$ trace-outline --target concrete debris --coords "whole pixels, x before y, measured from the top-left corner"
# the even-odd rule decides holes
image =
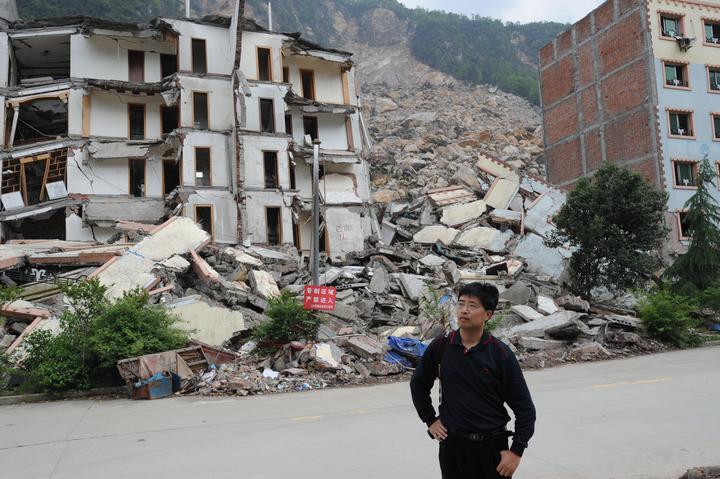
[[[602,344],[592,342],[581,345],[571,350],[568,354],[568,360],[573,361],[591,361],[611,358],[614,355],[606,348]]]
[[[191,338],[208,345],[220,347],[224,346],[238,333],[245,330],[245,322],[242,313],[222,307],[213,306],[202,300],[200,296],[196,296],[185,298],[168,305],[172,312],[180,319],[179,326],[188,332]]]
[[[566,295],[557,299],[557,305],[562,307],[568,310],[580,312],[585,312],[585,313],[590,311],[590,306],[589,302],[578,297],[570,295]]]
[[[362,358],[367,360],[379,358],[384,352],[384,344],[375,339],[366,335],[361,336],[355,336],[348,339],[347,344],[348,349],[355,353]]]
[[[568,311],[560,311],[560,312],[520,325],[513,327],[506,336],[510,337],[521,336],[537,337],[542,338],[547,336],[560,339],[575,338],[584,332],[590,331],[588,327],[579,320],[583,316],[579,313]]]
[[[271,273],[264,271],[254,270],[249,273],[249,279],[250,285],[254,293],[266,300],[279,295],[280,292],[277,284]]]
[[[476,227],[461,233],[456,240],[456,244],[468,248],[478,250],[483,250],[495,253],[503,253],[507,251],[507,243],[512,239],[513,235],[512,231],[508,231],[502,232],[493,228],[481,227]]]
[[[541,237],[534,234],[529,234],[520,240],[515,250],[515,255],[525,260],[528,270],[533,273],[552,277],[554,281],[559,281],[567,266],[567,261],[571,255],[571,252],[561,249],[556,249],[545,246],[544,241]]]
[[[528,351],[541,351],[556,350],[566,348],[568,344],[564,341],[558,340],[549,340],[533,337],[520,337],[516,339],[518,346]]]
[[[512,306],[511,310],[520,317],[524,320],[529,322],[543,319],[546,316],[537,311],[531,307],[526,305],[515,305],[517,306]]]
[[[413,236],[413,241],[422,244],[433,244],[439,241],[446,245],[450,245],[458,235],[459,231],[455,229],[442,226],[429,226],[424,228]]]
[[[500,299],[506,301],[510,302],[511,305],[524,305],[530,302],[533,293],[531,287],[526,283],[521,281],[514,284],[500,295]]]
[[[451,227],[455,227],[476,219],[482,216],[487,211],[487,206],[485,202],[481,200],[468,203],[450,206],[443,209],[442,212],[441,222],[445,225]]]
[[[537,306],[539,311],[547,315],[552,315],[559,311],[558,307],[553,299],[546,296],[537,296]]]
[[[343,353],[341,349],[333,343],[321,343],[313,346],[312,351],[312,356],[316,364],[322,369],[330,370],[333,369],[339,369],[342,363],[342,355]]]

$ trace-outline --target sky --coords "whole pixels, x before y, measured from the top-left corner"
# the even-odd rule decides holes
[[[581,19],[596,7],[602,4],[604,0],[505,0],[501,1],[493,0],[398,0],[402,3],[411,8],[419,6],[431,10],[441,10],[469,15],[475,14],[507,21],[525,23],[537,21],[552,21],[574,23]]]

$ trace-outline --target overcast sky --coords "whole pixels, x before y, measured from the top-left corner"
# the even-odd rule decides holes
[[[432,10],[441,10],[470,15],[475,14],[500,19],[504,21],[509,21],[525,23],[536,21],[553,21],[573,23],[579,20],[596,7],[603,3],[603,0],[506,0],[502,1],[492,0],[400,0],[400,2],[411,8],[418,6]]]

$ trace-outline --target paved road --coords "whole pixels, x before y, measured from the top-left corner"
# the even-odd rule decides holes
[[[0,407],[0,478],[34,478],[244,478],[369,478],[426,479],[440,477],[435,455],[438,447],[427,437],[410,404],[407,383],[239,399],[180,398],[147,402],[115,401],[80,401]],[[527,373],[539,414],[537,433],[515,478],[521,479],[540,478],[676,478],[689,467],[720,464],[720,347],[623,360],[570,366]]]

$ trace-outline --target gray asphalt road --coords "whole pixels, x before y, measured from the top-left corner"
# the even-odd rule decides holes
[[[239,399],[180,398],[146,402],[117,401],[77,401],[0,407],[0,478],[34,478],[244,478],[364,478],[381,477],[422,479],[439,477],[436,445],[428,438],[411,405],[406,382],[391,385]],[[689,467],[720,464],[720,347],[622,360],[570,366],[526,373],[540,415],[536,434],[515,477],[519,479],[542,478],[676,478]]]

